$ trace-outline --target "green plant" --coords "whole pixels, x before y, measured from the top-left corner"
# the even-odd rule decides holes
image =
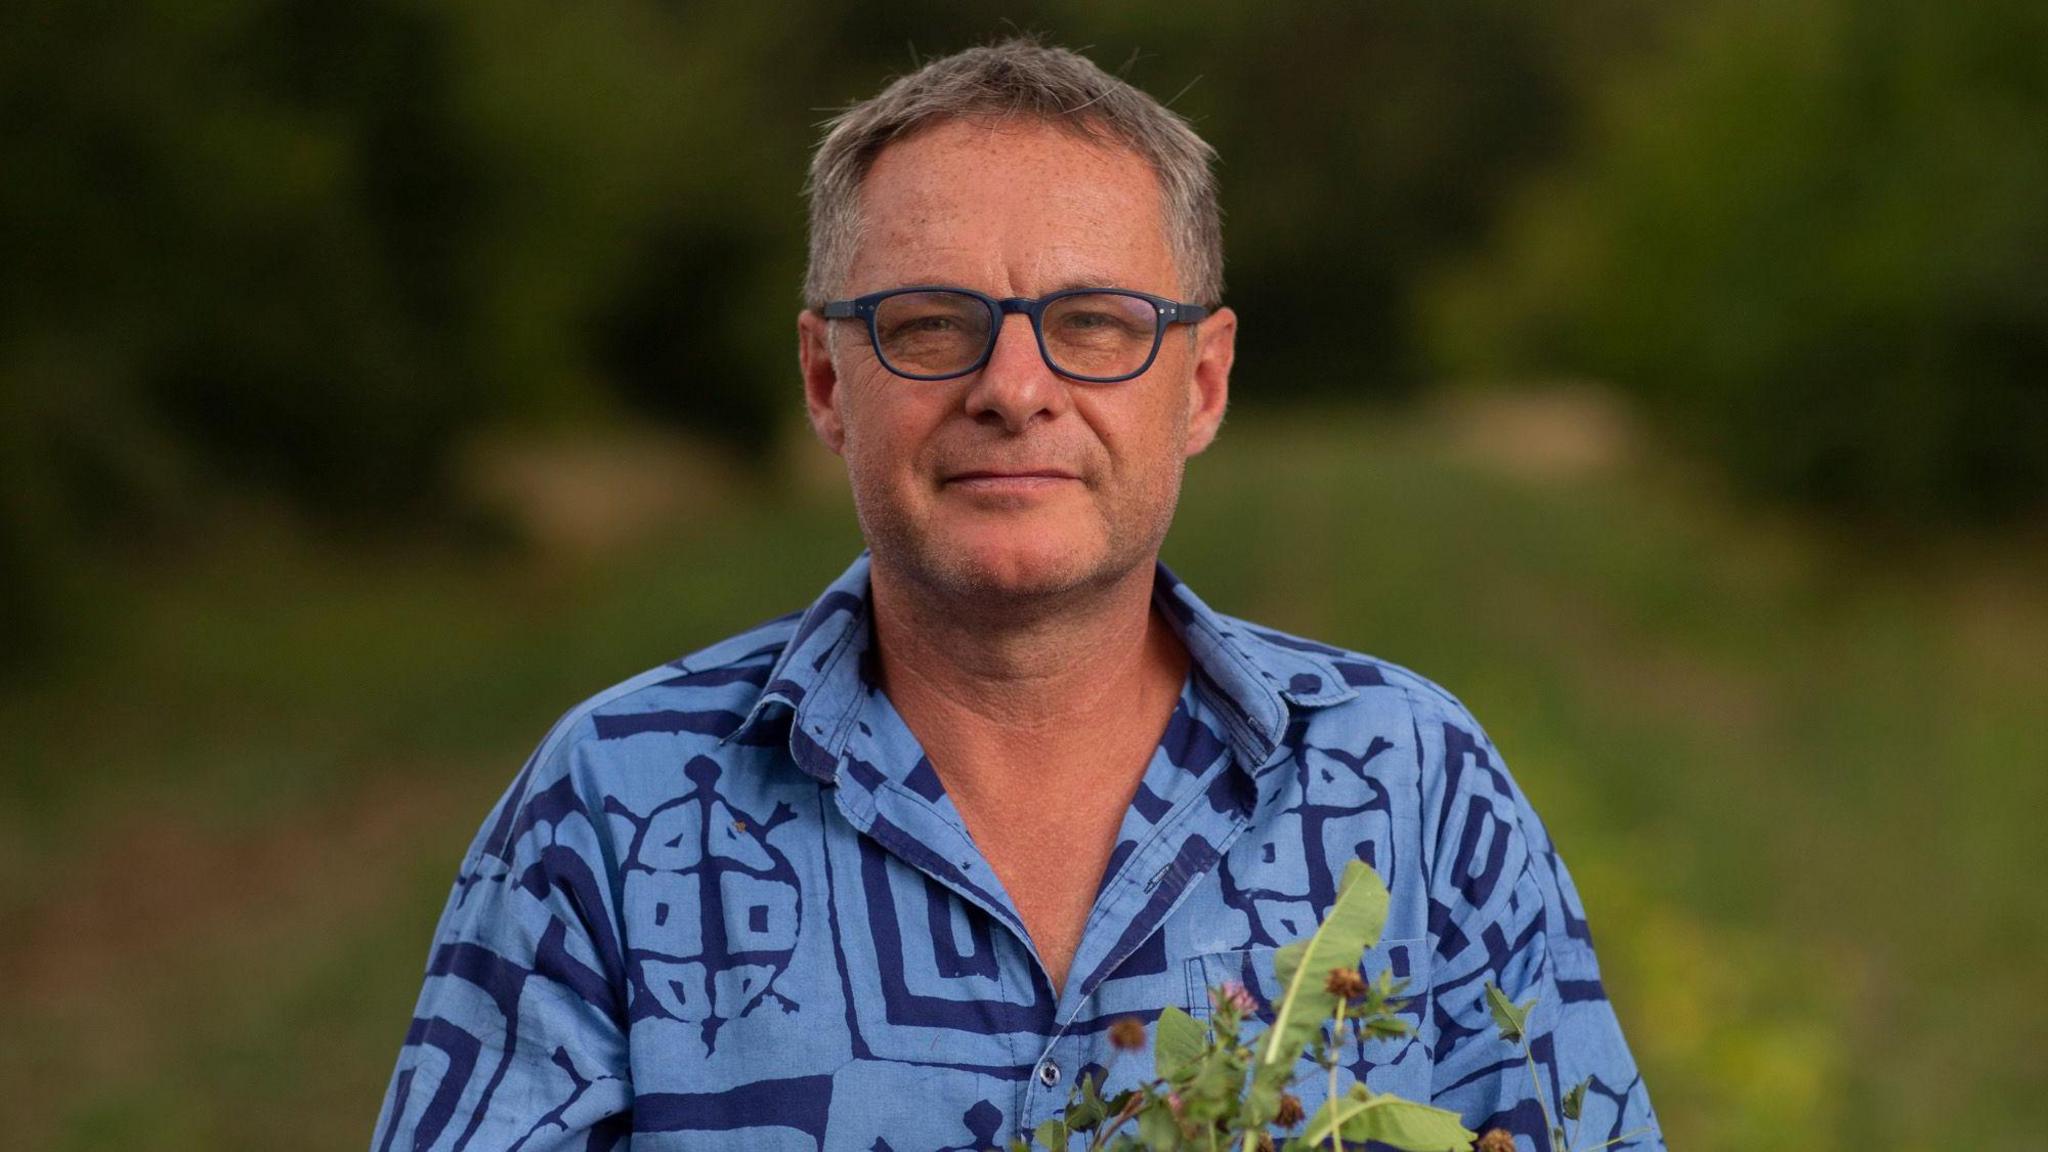
[[[1570,1124],[1569,1132],[1550,1111],[1527,1040],[1527,1019],[1538,1003],[1533,997],[1518,1005],[1489,979],[1484,988],[1490,1012],[1502,1040],[1518,1046],[1529,1071],[1534,1096],[1543,1110],[1553,1147],[1570,1152],[1596,1152],[1632,1139],[1647,1132],[1647,1128],[1632,1130],[1584,1150],[1576,1147],[1577,1126],[1590,1080],[1581,1080],[1565,1092],[1560,1103],[1560,1111],[1564,1124]],[[1483,1140],[1477,1147],[1480,1152],[1492,1152]]]
[[[1282,991],[1269,1026],[1245,1040],[1241,1026],[1255,1018],[1256,1000],[1243,985],[1229,981],[1208,990],[1213,1014],[1207,1029],[1187,1013],[1169,1006],[1158,1019],[1152,1079],[1106,1098],[1100,1092],[1107,1074],[1080,1077],[1062,1114],[1013,1142],[1011,1152],[1069,1148],[1075,1135],[1086,1135],[1088,1152],[1164,1152],[1181,1149],[1311,1152],[1374,1141],[1411,1152],[1514,1152],[1513,1136],[1500,1128],[1477,1137],[1456,1113],[1368,1089],[1362,1082],[1341,1088],[1339,1054],[1346,1043],[1398,1039],[1410,1028],[1398,1015],[1405,983],[1384,970],[1369,982],[1359,973],[1359,958],[1378,940],[1390,897],[1373,868],[1354,859],[1347,867],[1328,915],[1312,935],[1275,953],[1275,975]],[[1537,1002],[1533,997],[1518,1005],[1489,980],[1484,991],[1501,1040],[1520,1049],[1556,1150],[1596,1152],[1646,1133],[1640,1128],[1585,1150],[1575,1149],[1576,1128],[1589,1082],[1581,1081],[1564,1094],[1560,1110],[1570,1134],[1551,1113],[1527,1040],[1527,1021]],[[1290,1090],[1304,1075],[1327,1075],[1329,1094],[1313,1116]],[[1117,1052],[1136,1052],[1144,1047],[1145,1029],[1134,1017],[1115,1022],[1108,1036]]]
[[[1369,982],[1357,971],[1361,955],[1378,940],[1388,908],[1388,893],[1373,868],[1354,860],[1343,875],[1335,902],[1313,935],[1279,949],[1274,958],[1280,994],[1270,1026],[1246,1040],[1240,1027],[1255,1016],[1256,1001],[1243,986],[1229,981],[1210,990],[1212,1013],[1208,1028],[1180,1009],[1168,1007],[1156,1024],[1153,1079],[1105,1099],[1100,1093],[1102,1077],[1081,1077],[1062,1116],[1039,1125],[1031,1140],[1017,1139],[1015,1150],[1068,1148],[1075,1134],[1087,1134],[1089,1152],[1119,1150],[1216,1149],[1271,1150],[1282,1137],[1285,1149],[1300,1151],[1374,1140],[1413,1152],[1460,1152],[1475,1139],[1456,1114],[1354,1084],[1340,1092],[1338,1054],[1349,1037],[1365,1042],[1401,1037],[1410,1026],[1397,1016],[1403,984],[1384,972]],[[1329,1076],[1329,1096],[1312,1116],[1290,1090],[1300,1076],[1319,1073]],[[1142,1049],[1145,1030],[1134,1020],[1120,1021],[1109,1037],[1118,1050]]]

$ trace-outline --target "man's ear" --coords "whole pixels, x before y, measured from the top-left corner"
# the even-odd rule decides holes
[[[1185,454],[1192,456],[1204,451],[1214,439],[1223,420],[1228,401],[1230,371],[1234,362],[1236,319],[1235,312],[1225,306],[1197,324],[1195,334],[1195,357],[1189,383],[1189,418]]]
[[[809,308],[798,314],[799,360],[804,386],[807,415],[814,432],[823,444],[836,454],[842,453],[845,436],[843,421],[839,407],[838,376],[831,354],[830,323]]]

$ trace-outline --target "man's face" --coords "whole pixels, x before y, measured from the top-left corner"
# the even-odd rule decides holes
[[[1169,327],[1153,365],[1137,379],[1111,384],[1081,383],[1058,375],[1043,362],[1027,316],[1006,315],[988,365],[967,377],[924,382],[898,377],[878,362],[862,321],[826,321],[807,311],[798,320],[808,411],[819,437],[846,461],[859,518],[877,565],[946,596],[1015,601],[1111,584],[1154,558],[1172,517],[1185,459],[1208,446],[1222,418],[1234,342],[1235,318],[1226,308],[1194,328]],[[948,121],[889,146],[877,157],[863,185],[864,236],[841,297],[913,285],[955,285],[999,297],[1035,297],[1069,287],[1118,287],[1184,300],[1164,229],[1159,181],[1142,158],[1037,124]]]

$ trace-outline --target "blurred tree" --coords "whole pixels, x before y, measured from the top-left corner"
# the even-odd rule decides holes
[[[1178,105],[1218,148],[1229,254],[1229,296],[1246,325],[1238,395],[1252,404],[1331,398],[1403,397],[1425,382],[1411,318],[1413,287],[1426,268],[1476,242],[1511,177],[1554,155],[1571,130],[1568,58],[1561,50],[1573,19],[1559,4],[1505,5],[1403,1],[1293,11],[1282,19],[1272,10],[1212,3],[1172,26],[1176,37],[1152,71],[1183,60],[1170,82],[1149,85],[1164,95],[1191,83]]]
[[[1725,4],[1696,21],[1673,54],[1611,86],[1593,146],[1521,196],[1499,248],[1444,285],[1432,315],[1442,361],[1464,371],[1594,373],[1643,394],[1673,428],[1760,491],[1910,524],[1948,516],[1998,519],[2048,508],[2048,189],[2048,9],[2018,0],[1955,7],[1800,0],[1775,5]]]
[[[1653,25],[1616,0],[1496,5],[1395,0],[1360,8],[1254,10],[1216,0],[1107,6],[1040,0],[1003,25],[979,11],[928,0],[876,8],[616,0],[568,7],[531,0],[448,6],[417,0],[146,0],[119,5],[20,0],[0,23],[0,395],[8,415],[0,434],[0,577],[31,592],[7,597],[0,622],[19,641],[93,554],[202,520],[219,495],[250,493],[327,522],[394,523],[437,507],[456,443],[479,425],[629,414],[683,423],[744,446],[761,446],[798,412],[789,336],[803,258],[802,174],[821,119],[925,58],[1025,27],[1085,51],[1188,113],[1221,150],[1233,289],[1257,355],[1244,360],[1245,399],[1400,394],[1418,382],[1411,289],[1424,270],[1482,237],[1503,188],[1571,142],[1576,96],[1599,60]]]
[[[461,254],[474,240],[469,225],[494,189],[448,101],[449,29],[421,7],[387,4],[73,5],[37,2],[11,8],[0,44],[0,251],[0,387],[6,395],[8,483],[0,498],[0,553],[18,559],[26,586],[61,590],[68,566],[103,542],[172,527],[217,483],[260,486],[329,512],[430,500],[447,445],[477,396],[461,340],[445,336],[468,323]],[[51,597],[10,597],[3,625],[21,641],[48,629]]]
[[[12,589],[0,611],[9,656],[52,634],[65,589],[86,558],[191,521],[220,493],[253,492],[326,521],[397,524],[442,500],[451,450],[465,430],[507,417],[554,418],[603,405],[588,332],[644,236],[686,190],[696,71],[671,19],[647,5],[610,5],[570,14],[536,3],[449,7],[403,0],[89,4],[28,0],[0,20],[0,265],[0,396],[8,416],[0,433],[0,574]]]

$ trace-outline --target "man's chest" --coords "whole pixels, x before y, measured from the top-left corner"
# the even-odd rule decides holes
[[[705,1146],[709,1133],[729,1133],[739,1147],[913,1147],[989,1147],[1057,1112],[1081,1070],[1114,1063],[1104,1037],[1109,1023],[1128,1015],[1149,1021],[1168,1005],[1204,1016],[1208,985],[1237,978],[1262,993],[1270,986],[1272,948],[1311,929],[1345,861],[1360,854],[1412,876],[1414,829],[1397,833],[1394,813],[1356,802],[1308,774],[1254,817],[1220,759],[1198,772],[1148,778],[1093,862],[1078,859],[1071,845],[1040,842],[1060,854],[1065,889],[1012,887],[999,877],[1001,851],[1032,849],[1023,839],[987,853],[956,812],[913,787],[878,779],[865,787],[758,790],[754,778],[706,778],[695,805],[672,806],[628,841],[622,918],[636,1105],[636,1147]],[[1080,907],[1063,994],[1055,994],[1031,951],[1038,934],[1028,910],[1037,901]],[[1414,1051],[1358,1057],[1382,1089],[1419,1067]],[[1413,939],[1389,941],[1377,962],[1404,976],[1418,975],[1425,959]],[[1425,917],[1418,891],[1410,894],[1391,927],[1408,932]],[[1144,1061],[1125,1060],[1117,1081],[1136,1075]]]
[[[968,806],[961,813],[962,820],[1019,918],[1054,990],[1063,988],[1084,929],[1110,877],[1104,876],[1128,810],[1128,787],[1092,797],[1012,795],[984,808]]]

